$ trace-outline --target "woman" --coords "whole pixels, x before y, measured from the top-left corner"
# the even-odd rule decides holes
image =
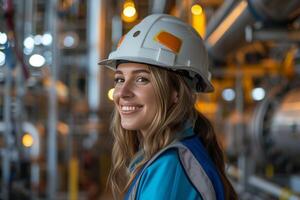
[[[140,200],[151,199],[159,200],[202,199],[236,199],[236,195],[225,174],[225,166],[222,151],[217,142],[215,134],[211,124],[206,118],[194,109],[195,97],[195,92],[210,92],[214,90],[210,82],[207,54],[202,40],[192,27],[176,18],[168,15],[156,14],[147,17],[132,29],[120,40],[117,50],[111,53],[108,59],[99,63],[115,70],[115,88],[114,95],[115,111],[112,123],[112,129],[115,140],[113,148],[113,165],[110,175],[110,181],[115,199],[136,199]]]

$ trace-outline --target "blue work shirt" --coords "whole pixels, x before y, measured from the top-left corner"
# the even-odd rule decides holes
[[[189,180],[182,166],[176,149],[170,149],[165,152],[146,169],[141,178],[137,191],[136,200],[200,200],[202,199],[200,195]]]
[[[198,192],[190,181],[181,163],[176,149],[169,149],[161,154],[151,165],[146,168],[139,182],[137,191],[136,196],[136,200],[198,200],[202,200],[200,193]],[[179,140],[188,137],[192,136],[194,134],[191,130],[191,126],[186,124],[184,131],[176,133]],[[132,163],[130,168],[133,169],[135,164],[139,162],[142,158],[142,154],[140,152],[136,157]],[[129,192],[125,198],[128,199]]]

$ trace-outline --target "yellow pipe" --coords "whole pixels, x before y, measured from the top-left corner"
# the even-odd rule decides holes
[[[79,167],[79,163],[77,158],[72,158],[69,163],[69,196],[69,200],[77,200],[78,198],[78,181]]]

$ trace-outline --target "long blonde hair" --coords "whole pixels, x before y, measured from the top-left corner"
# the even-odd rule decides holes
[[[128,189],[136,174],[147,161],[161,149],[165,147],[175,139],[175,132],[176,132],[183,128],[184,123],[188,120],[196,121],[200,117],[205,117],[202,115],[198,115],[194,108],[195,96],[180,73],[159,68],[160,67],[149,66],[151,76],[150,81],[154,88],[156,101],[152,102],[157,106],[158,110],[151,124],[148,132],[141,141],[139,131],[131,131],[123,129],[120,122],[120,116],[116,109],[114,112],[111,129],[114,137],[114,143],[112,153],[112,168],[110,172],[109,179],[112,191],[116,199],[120,199]],[[129,164],[139,150],[143,150],[143,160],[135,167],[134,171],[130,173],[128,169]],[[210,155],[216,157],[219,162],[216,162],[213,157],[213,161],[222,168],[223,168],[220,173],[226,178],[224,171],[224,161],[222,151],[221,151],[216,155]],[[178,101],[174,104],[171,100],[172,94],[174,90],[177,92]],[[208,133],[203,133],[200,135],[211,134],[215,135],[214,131],[209,129]],[[204,137],[206,138],[216,140],[216,137]],[[218,145],[216,141],[213,145]],[[212,144],[209,140],[208,144]],[[220,150],[219,145],[218,150]]]

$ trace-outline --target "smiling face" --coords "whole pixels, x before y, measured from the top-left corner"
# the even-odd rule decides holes
[[[121,121],[121,125],[124,129],[131,130],[137,130],[141,131],[143,135],[146,133],[158,110],[156,101],[154,88],[152,83],[150,71],[147,65],[138,63],[121,63],[118,67],[115,73],[115,88],[113,97],[115,105],[120,115]]]

